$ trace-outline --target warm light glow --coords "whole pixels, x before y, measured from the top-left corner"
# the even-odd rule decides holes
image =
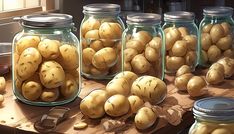
[[[40,0],[0,0],[0,11],[4,11],[15,10],[19,9],[28,8],[37,7],[41,5]]]

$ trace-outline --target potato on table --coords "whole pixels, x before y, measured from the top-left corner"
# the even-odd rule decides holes
[[[6,85],[6,81],[4,77],[0,77],[0,93],[5,91]]]
[[[106,90],[110,96],[117,94],[121,94],[122,95],[127,96],[129,95],[131,86],[128,81],[124,78],[118,78],[116,79],[112,79],[106,86]]]
[[[137,113],[138,110],[142,107],[143,107],[144,103],[144,101],[139,97],[135,95],[132,95],[128,97],[128,100],[130,104],[131,112],[133,113]]]

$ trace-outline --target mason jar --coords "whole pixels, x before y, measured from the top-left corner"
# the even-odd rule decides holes
[[[233,12],[233,8],[229,7],[210,7],[203,9],[203,11],[204,17],[200,24],[199,29],[200,34],[199,53],[200,57],[199,59],[199,63],[201,66],[208,67],[222,57],[227,57],[234,58],[234,39],[233,41],[234,33],[234,22],[232,18]]]
[[[118,73],[121,71],[121,58],[122,60],[121,51],[122,46],[121,41],[122,32],[124,29],[124,25],[119,15],[121,10],[119,5],[113,4],[90,4],[83,7],[84,18],[83,19],[80,26],[80,36],[81,44],[80,48],[81,52],[80,54],[81,68],[81,75],[86,78],[93,79],[100,79],[98,80],[106,79],[110,79],[114,77]]]
[[[70,102],[76,98],[80,91],[81,81],[79,80],[80,76],[78,68],[79,68],[79,42],[76,36],[71,32],[74,28],[74,24],[72,20],[72,16],[64,14],[46,13],[40,14],[28,15],[18,18],[22,26],[23,30],[14,36],[12,49],[13,51],[12,55],[13,59],[12,63],[13,67],[12,71],[13,77],[13,90],[16,98],[23,102],[31,105],[44,106],[51,106],[64,104]]]
[[[190,70],[195,71],[195,68],[197,64],[198,56],[198,29],[194,21],[195,17],[194,13],[190,12],[178,11],[174,11],[176,12],[168,12],[164,14],[164,23],[163,27],[165,35],[165,48],[166,53],[165,64],[165,72],[168,73],[174,73],[183,65],[187,65],[192,69]]]
[[[123,70],[126,71],[131,71],[135,73],[140,76],[143,75],[149,75],[157,77],[161,79],[165,78],[164,77],[164,43],[165,41],[163,32],[161,26],[160,27],[161,21],[161,16],[157,14],[145,13],[135,13],[137,14],[132,14],[127,16],[127,28],[124,30],[122,38],[124,39],[122,40],[123,46]]]
[[[233,130],[234,124],[234,99],[232,98],[218,97],[209,97],[211,98],[206,98],[196,101],[194,105],[193,112],[195,120],[194,124],[190,127],[189,134],[234,134],[234,128]]]

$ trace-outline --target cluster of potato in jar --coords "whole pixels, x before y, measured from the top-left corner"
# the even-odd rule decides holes
[[[89,76],[89,75],[98,77],[103,76],[113,75],[120,71],[121,69],[121,38],[123,29],[119,22],[110,19],[100,19],[90,18],[86,20],[85,20],[81,26],[81,30],[82,54],[81,53],[82,59],[82,75]]]
[[[30,101],[37,101],[50,102],[67,99],[74,97],[78,91],[79,87],[79,74],[78,70],[79,64],[79,57],[77,47],[72,45],[64,44],[58,40],[54,40],[45,38],[41,38],[38,36],[24,36],[17,41],[14,52],[14,89],[19,93],[26,99]]]
[[[197,48],[197,44],[198,40],[196,35],[190,33],[190,31],[185,27],[168,27],[164,29],[165,37],[166,60],[166,72],[169,73],[174,73],[183,65],[188,65],[192,70],[192,72],[195,68],[197,61],[197,54],[196,52]]]
[[[206,65],[207,64],[211,64],[215,62],[221,58],[222,57],[227,57],[234,58],[233,36],[233,30],[232,26],[229,23],[225,22],[221,22],[223,23],[211,24],[212,23],[204,25],[201,29],[201,59],[202,64]]]
[[[131,71],[139,75],[147,75],[156,76],[160,78],[161,78],[162,72],[163,71],[162,66],[162,53],[161,55],[162,42],[161,37],[155,36],[154,38],[149,32],[145,31],[139,31],[131,35],[127,35],[126,40],[124,52],[124,70],[129,71]]]

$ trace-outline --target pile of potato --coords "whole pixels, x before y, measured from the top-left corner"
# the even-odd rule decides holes
[[[82,70],[82,74],[88,77],[90,76],[98,78],[116,74],[117,72],[121,71],[121,38],[123,29],[119,22],[110,20],[100,20],[93,18],[89,18],[82,23],[81,28],[82,58],[81,56],[82,61],[82,65],[81,66]]]
[[[5,92],[6,86],[6,81],[4,77],[0,77],[0,105],[4,102],[4,98],[3,93]]]
[[[203,26],[202,25],[201,32],[201,56],[202,64],[211,64],[217,61],[222,57],[227,57],[234,58],[233,36],[233,32],[232,27],[229,23],[225,22],[221,22],[223,23],[211,24],[207,24]]]
[[[162,77],[162,73],[163,69],[162,66],[162,55],[161,51],[162,45],[161,37],[155,36],[154,38],[149,32],[145,31],[139,31],[130,35],[126,36],[126,40],[124,52],[124,70],[127,71],[131,71],[137,74],[142,75],[147,75],[156,76],[160,78]]]
[[[57,40],[43,39],[38,36],[25,36],[16,41],[16,46],[14,52],[14,87],[16,91],[22,94],[25,99],[32,101],[39,101],[50,102],[57,101],[59,98],[68,99],[75,96],[79,89],[79,75],[78,71],[79,63],[79,57],[77,47],[72,45],[64,44]]]
[[[82,113],[90,118],[100,118],[106,114],[112,117],[119,117],[128,114],[132,115],[136,114],[135,119],[135,124],[138,129],[144,129],[148,128],[153,125],[156,120],[158,116],[154,110],[154,109],[144,106],[144,102],[148,101],[154,104],[157,104],[163,101],[166,96],[167,90],[165,83],[161,80],[155,77],[149,76],[145,76],[139,77],[134,73],[129,71],[125,71],[118,74],[107,84],[105,89],[101,90],[94,90],[82,100],[80,104],[80,108]]]
[[[185,27],[177,27],[179,28],[173,27],[168,27],[164,29],[166,45],[165,44],[166,54],[166,59],[165,57],[166,63],[166,72],[169,73],[175,73],[181,66],[186,65],[188,65],[194,72],[195,67],[197,63],[197,52],[196,54],[198,40],[196,35],[191,34],[187,28]]]

